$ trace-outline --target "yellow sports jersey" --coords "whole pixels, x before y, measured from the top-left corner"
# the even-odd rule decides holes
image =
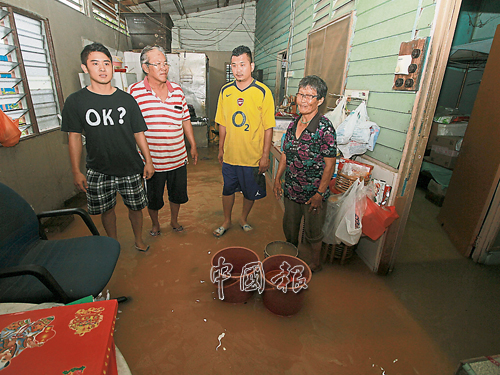
[[[253,167],[258,166],[263,153],[264,137],[264,131],[275,126],[274,105],[272,94],[268,87],[258,81],[254,80],[245,90],[240,90],[236,85],[235,81],[228,83],[222,87],[219,97],[215,121],[226,128],[226,136],[224,144],[224,162],[232,165],[247,166]]]

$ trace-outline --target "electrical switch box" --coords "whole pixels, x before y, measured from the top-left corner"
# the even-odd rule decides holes
[[[420,80],[425,60],[425,50],[427,45],[427,41],[426,37],[421,39],[417,39],[409,42],[403,42],[400,47],[397,65],[395,71],[393,90],[406,91],[418,91]]]

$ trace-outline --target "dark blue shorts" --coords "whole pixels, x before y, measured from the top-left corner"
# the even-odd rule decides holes
[[[257,200],[266,197],[266,183],[264,174],[259,174],[259,168],[255,167],[239,166],[223,163],[222,168],[222,173],[224,182],[223,191],[223,195],[226,196],[232,195],[236,192],[241,191],[246,199],[251,200]]]

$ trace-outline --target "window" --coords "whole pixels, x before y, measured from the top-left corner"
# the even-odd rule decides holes
[[[329,93],[325,99],[325,103],[321,108],[322,113],[327,111],[336,107],[336,101],[341,93],[343,95],[347,66],[347,56],[349,49],[352,24],[352,12],[331,22],[320,28],[313,30],[308,34],[306,51],[305,76],[315,74],[323,78],[327,84]]]
[[[226,63],[226,82],[229,82],[234,80],[234,76],[232,72],[231,65],[230,63]]]
[[[19,119],[19,126],[22,132],[22,137],[36,135],[60,127],[60,116],[62,104],[62,95],[55,62],[52,43],[47,20],[12,7],[0,3],[0,37],[3,43],[0,44],[0,109],[13,119]]]
[[[120,9],[118,4],[114,5],[105,0],[92,0],[93,14],[94,18],[110,27],[123,33],[128,35],[128,31],[127,26],[125,20],[121,17],[120,13]]]
[[[60,2],[67,5],[76,10],[82,13],[85,13],[85,6],[84,1],[86,0],[57,0]]]

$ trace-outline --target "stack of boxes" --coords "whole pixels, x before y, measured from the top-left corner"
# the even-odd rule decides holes
[[[427,147],[427,151],[430,151],[430,155],[425,157],[425,160],[449,169],[453,169],[457,160],[467,126],[468,122],[466,121],[459,121],[463,118],[458,118],[455,116],[441,116],[434,119]]]

